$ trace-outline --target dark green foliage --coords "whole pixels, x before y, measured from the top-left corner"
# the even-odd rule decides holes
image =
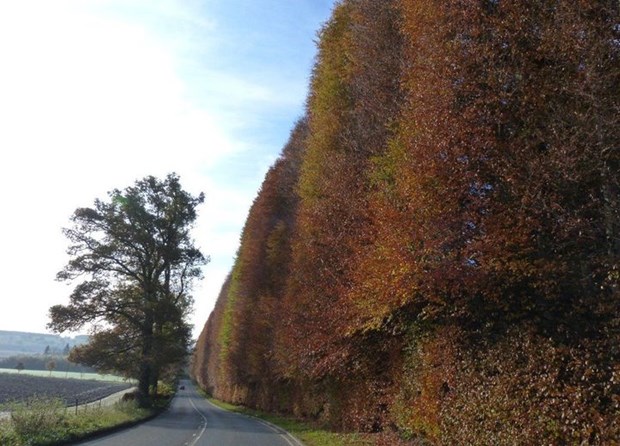
[[[193,281],[201,277],[201,266],[208,261],[194,246],[189,232],[197,216],[196,207],[204,201],[204,195],[194,197],[181,188],[178,175],[170,174],[164,181],[149,176],[122,191],[116,189],[109,194],[109,201],[96,200],[93,208],[78,208],[72,218],[74,226],[63,231],[72,244],[68,250],[71,259],[65,269],[58,273],[58,280],[83,280],[75,286],[68,306],[57,305],[50,309],[51,320],[50,327],[57,331],[76,330],[87,324],[95,324],[89,343],[72,349],[70,356],[71,360],[93,366],[102,371],[114,371],[138,379],[142,404],[148,404],[149,388],[156,389],[159,378],[171,368],[181,367],[190,341],[191,330],[186,318],[192,306],[191,287]],[[104,321],[103,328],[95,325]]]

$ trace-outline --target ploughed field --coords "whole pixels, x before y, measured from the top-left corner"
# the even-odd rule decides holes
[[[75,404],[77,398],[79,404],[93,402],[117,392],[130,388],[132,385],[128,383],[113,382],[45,377],[20,374],[6,374],[0,373],[0,405],[17,401],[23,401],[35,396],[60,398],[68,405]]]

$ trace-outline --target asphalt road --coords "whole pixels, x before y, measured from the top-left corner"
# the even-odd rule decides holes
[[[282,430],[257,419],[226,411],[215,406],[198,394],[194,385],[189,381],[183,381],[184,390],[179,390],[168,409],[156,418],[131,428],[77,444],[85,446],[225,446],[303,446],[300,442]]]

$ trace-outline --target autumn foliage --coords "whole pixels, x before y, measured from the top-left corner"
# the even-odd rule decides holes
[[[235,267],[199,340],[194,360],[194,373],[200,384],[222,399],[315,419],[337,428],[377,432],[377,442],[387,444],[427,441],[433,444],[613,444],[620,436],[620,292],[620,156],[619,152],[620,46],[620,7],[616,1],[400,0],[346,0],[339,2],[321,32],[305,118],[297,125],[282,155],[268,173],[246,222]]]

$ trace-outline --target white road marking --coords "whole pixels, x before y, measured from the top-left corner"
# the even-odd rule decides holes
[[[294,437],[288,432],[283,429],[278,427],[267,421],[260,419],[256,417],[250,416],[252,418],[264,425],[274,432],[280,435],[289,445],[294,446],[304,446],[299,440]]]
[[[204,424],[199,434],[192,442],[189,446],[195,446],[196,444],[200,439],[206,430],[207,426],[207,419],[204,415],[196,406],[193,401],[193,398],[190,397],[189,400],[195,411],[202,417]],[[193,435],[196,436],[196,434]]]
[[[302,442],[296,438],[291,434],[285,430],[257,417],[250,415],[233,412],[229,411],[218,406],[213,403],[207,399],[206,402],[213,407],[219,410],[223,410],[229,412],[234,413],[241,416],[252,419],[259,422],[270,429],[272,431],[280,435],[291,446],[304,446]]]

